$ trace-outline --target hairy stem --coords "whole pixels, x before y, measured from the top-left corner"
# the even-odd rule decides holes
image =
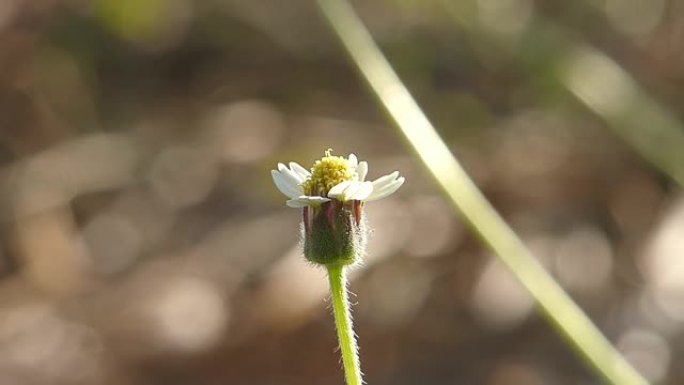
[[[335,266],[329,265],[327,268],[332,297],[332,305],[338,336],[346,380],[347,385],[362,385],[362,380],[358,352],[358,348],[353,330],[350,308],[347,289],[347,281],[344,266]]]

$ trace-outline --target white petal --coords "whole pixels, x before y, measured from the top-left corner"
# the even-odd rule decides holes
[[[400,177],[395,180],[389,183],[384,185],[381,189],[374,189],[372,193],[365,201],[372,201],[381,199],[387,197],[393,193],[404,183],[405,179],[404,177]]]
[[[271,170],[273,180],[279,190],[285,195],[291,198],[294,198],[302,195],[303,192],[301,186],[297,182],[289,176],[287,176],[280,172],[275,170]]]
[[[342,194],[337,197],[337,199],[343,202],[348,201],[353,199],[353,197],[359,189],[360,188],[360,184],[358,182],[354,181],[344,190]]]
[[[337,198],[341,195],[344,194],[345,190],[353,183],[350,181],[344,181],[340,183],[331,188],[329,192],[328,193],[328,197],[333,198]]]
[[[289,164],[292,171],[293,171],[305,180],[309,178],[311,176],[310,172],[296,162],[290,162]]]
[[[285,165],[279,162],[278,167],[280,173],[289,178],[293,180],[297,183],[299,184],[303,183],[306,179],[305,177],[302,177],[297,173],[289,168]]]
[[[391,183],[398,178],[399,174],[398,170],[393,172],[393,173],[378,178],[372,182],[374,187],[374,191],[382,189],[385,186]]]
[[[362,182],[364,181],[368,171],[368,163],[365,161],[363,161],[358,164],[358,166],[356,170],[357,176],[358,181]]]
[[[307,207],[308,205],[308,203],[295,199],[290,199],[292,200],[288,200],[286,203],[287,206],[293,208],[300,208]]]
[[[373,186],[371,182],[345,181],[333,187],[329,193],[328,196],[343,202],[354,200],[364,200],[372,194],[373,190]]]
[[[348,196],[349,200],[361,200],[361,201],[365,200],[372,194],[373,190],[373,184],[370,182],[361,182],[357,183],[358,189],[352,193]]]
[[[330,201],[330,199],[322,197],[314,196],[305,196],[303,195],[296,198],[286,201],[287,206],[295,208],[302,208],[308,206],[315,205],[319,205],[326,202]]]
[[[300,184],[304,182],[307,178],[300,175],[296,172],[292,170],[288,169],[285,170],[280,173],[283,173],[294,179],[297,183],[298,184]]]
[[[310,203],[311,204],[320,204],[331,201],[331,199],[323,197],[317,196],[305,196],[298,199],[300,199]]]
[[[349,166],[352,168],[356,168],[358,164],[358,160],[355,154],[351,153],[348,158],[349,160]]]

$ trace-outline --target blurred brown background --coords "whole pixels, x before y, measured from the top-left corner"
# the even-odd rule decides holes
[[[371,164],[370,178],[399,169],[408,181],[396,195],[367,207],[374,231],[366,264],[354,272],[355,319],[366,380],[370,385],[449,384],[501,385],[596,384],[600,381],[534,309],[532,301],[465,227],[375,102],[313,4],[305,1],[165,0],[0,0],[0,385],[85,384],[245,384],[343,384],[332,320],[327,307],[325,275],[303,261],[298,248],[299,211],[286,208],[268,173],[277,162],[294,160],[307,166],[330,146],[341,156],[353,152]],[[477,183],[550,270],[616,345],[652,382],[684,384],[682,364],[684,313],[684,199],[678,186],[640,156],[553,77],[547,53],[569,48],[545,43],[547,36],[534,30],[542,20],[573,41],[592,46],[614,58],[666,111],[684,118],[684,3],[674,0],[542,0],[386,1],[356,2],[357,9],[399,73]]]

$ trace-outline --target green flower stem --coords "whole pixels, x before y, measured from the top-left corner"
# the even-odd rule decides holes
[[[587,316],[549,274],[486,199],[447,147],[373,40],[369,32],[346,0],[318,0],[318,4],[332,27],[369,84],[427,168],[475,232],[499,257],[534,298],[552,324],[595,369],[609,383],[617,385],[644,385],[648,383],[611,344]]]
[[[333,310],[338,336],[347,385],[362,385],[362,380],[358,352],[358,348],[353,330],[350,308],[347,289],[347,281],[344,266],[338,266],[328,265],[327,268],[332,297],[332,302]]]

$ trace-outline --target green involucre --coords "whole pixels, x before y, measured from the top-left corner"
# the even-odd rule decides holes
[[[362,257],[366,238],[366,227],[360,215],[360,202],[341,202],[333,200],[318,207],[307,207],[304,211],[304,224],[303,228],[304,254],[307,259],[314,263],[327,266],[344,266],[356,263]]]

